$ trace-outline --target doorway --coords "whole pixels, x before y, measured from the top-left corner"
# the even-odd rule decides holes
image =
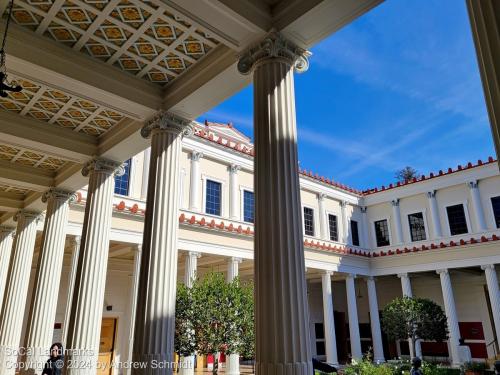
[[[112,369],[111,364],[113,360],[114,356],[117,322],[117,318],[103,318],[102,321],[100,337],[99,354],[98,360],[99,364],[98,369],[96,375],[112,375]]]

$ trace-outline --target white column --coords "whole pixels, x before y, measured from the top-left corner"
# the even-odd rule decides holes
[[[322,193],[320,193],[317,195],[319,210],[318,209],[319,214],[320,236],[320,237],[325,240],[329,240],[329,234],[327,220],[327,216],[325,208],[325,202],[326,195]]]
[[[241,258],[234,257],[230,257],[227,262],[227,274],[226,281],[229,283],[233,281],[237,277],[239,273],[239,264],[242,262]],[[233,353],[228,355],[227,359],[226,368],[226,373],[229,375],[240,375],[240,366],[239,361],[240,357],[239,353]]]
[[[449,334],[449,340],[452,365],[456,366],[460,365],[460,359],[458,349],[460,334],[456,309],[451,280],[448,269],[444,269],[435,271],[439,274],[441,283],[445,311],[447,318]]]
[[[362,206],[364,207],[360,207],[360,208],[362,215],[363,235],[362,234],[363,242],[363,246],[368,249],[372,247],[371,246],[369,239],[369,231],[370,229],[368,224],[367,211],[367,206]]]
[[[341,242],[347,244],[351,244],[351,239],[349,227],[349,222],[347,212],[347,208],[348,202],[346,201],[342,201],[341,203],[340,201],[341,209],[342,231]]]
[[[191,288],[196,277],[197,271],[197,260],[201,255],[200,253],[191,251],[186,254],[185,261],[185,273],[184,282],[187,287]]]
[[[322,275],[322,286],[323,302],[324,324],[325,338],[326,356],[327,362],[334,365],[338,365],[338,358],[337,353],[336,338],[334,316],[333,299],[331,281],[331,271],[325,271]]]
[[[230,282],[239,275],[239,265],[242,261],[242,259],[237,257],[229,257],[227,261],[227,276],[226,278],[227,282]]]
[[[351,348],[351,355],[353,360],[358,360],[362,358],[361,342],[360,337],[358,316],[357,309],[357,300],[355,288],[355,279],[356,275],[348,274],[346,278],[347,303],[349,323],[350,340]]]
[[[42,197],[42,201],[47,203],[46,215],[39,254],[27,327],[25,345],[27,350],[26,363],[30,365],[35,374],[40,374],[47,359],[46,351],[52,343],[53,331],[55,320],[57,304],[57,295],[59,288],[64,256],[69,208],[69,202],[77,196],[72,192],[51,188]]]
[[[380,323],[378,304],[377,297],[376,286],[374,277],[367,277],[367,285],[369,304],[370,317],[372,338],[373,352],[374,357],[373,358],[374,362],[385,362],[385,359],[383,349],[382,337]]]
[[[71,316],[71,310],[74,288],[76,277],[76,273],[78,262],[78,258],[81,241],[81,236],[74,236],[72,240],[72,254],[70,270],[69,277],[69,281],[67,295],[66,306],[64,320],[62,334],[62,343],[65,348],[66,346],[68,333],[68,329],[69,323]]]
[[[129,314],[130,318],[129,331],[128,353],[127,360],[132,362],[133,350],[133,345],[135,324],[137,303],[137,297],[139,281],[140,270],[141,254],[142,245],[136,245],[133,250],[134,252],[134,265],[133,274],[131,275],[132,281],[132,289],[130,293],[130,310]],[[128,369],[126,374],[131,374],[133,370]]]
[[[401,280],[403,298],[404,297],[414,298],[413,297],[411,282],[410,278],[408,274],[409,273],[402,273],[397,275]],[[412,341],[413,340],[409,339],[410,357],[417,357],[422,358],[421,345],[421,343],[418,339],[415,344],[415,354],[413,351]]]
[[[0,313],[1,311],[2,305],[5,289],[6,284],[9,265],[12,249],[13,239],[15,232],[15,228],[0,226]]]
[[[76,368],[69,368],[65,371],[70,375],[88,375],[95,374],[98,356],[106,280],[113,202],[115,175],[121,175],[124,170],[122,164],[102,158],[95,158],[85,164],[82,170],[82,174],[89,177],[88,191],[75,281],[70,318],[68,327],[67,346],[68,351],[67,360],[76,363],[85,363],[89,365]]]
[[[307,52],[295,46],[277,33],[271,33],[258,45],[248,50],[240,59],[237,69],[245,75],[254,71],[254,130],[256,157],[254,161],[255,215],[255,287],[256,351],[256,374],[309,374],[313,373],[310,341],[308,304],[307,299],[301,217],[301,202],[298,170],[297,139],[293,70],[303,71],[307,69]]]
[[[22,210],[16,214],[14,218],[17,222],[16,232],[4,295],[4,299],[0,316],[0,375],[13,375],[15,372],[15,365],[18,359],[14,352],[19,349],[24,313],[28,291],[30,275],[38,222],[41,218],[41,213]]]
[[[177,245],[178,237],[178,206],[180,158],[183,134],[192,134],[193,128],[192,123],[166,111],[160,111],[144,125],[141,131],[142,137],[151,138],[151,158],[142,249],[133,349],[133,360],[151,366],[155,364],[151,361],[164,362],[171,362],[174,351],[175,309],[178,251]],[[150,368],[140,373],[151,374],[155,373],[164,374],[171,373],[172,369],[155,370]]]
[[[190,210],[199,212],[201,209],[201,200],[200,196],[201,184],[200,160],[203,156],[203,153],[195,151],[194,150],[191,154],[190,184],[189,207]]]
[[[143,168],[142,176],[141,193],[141,200],[145,200],[147,195],[148,181],[148,175],[147,171],[149,170],[150,160],[151,149],[149,147],[144,151]]]
[[[471,181],[466,184],[469,188],[471,197],[472,208],[474,213],[476,224],[476,232],[482,232],[487,230],[485,218],[483,208],[481,201],[479,188],[478,181]]]
[[[239,220],[241,219],[240,215],[239,192],[238,175],[238,171],[241,170],[241,166],[232,164],[228,167],[229,173],[230,197],[230,218],[233,220]]]
[[[427,193],[428,198],[429,202],[430,211],[432,219],[433,229],[433,238],[431,239],[437,239],[442,237],[442,231],[439,213],[436,197],[437,190],[433,190],[433,191]]]
[[[402,244],[403,242],[403,235],[401,217],[399,204],[400,200],[396,199],[391,201],[392,205],[393,216],[393,220],[395,228],[396,236],[396,243],[398,244]]]
[[[484,270],[487,284],[491,307],[494,323],[496,335],[498,339],[500,336],[500,294],[499,287],[495,265],[491,264],[492,265],[485,265],[481,266],[481,269]]]

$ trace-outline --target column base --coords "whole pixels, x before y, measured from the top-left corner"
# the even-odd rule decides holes
[[[267,363],[257,362],[255,365],[256,374],[263,375],[309,375],[313,374],[313,369],[312,362],[301,362],[279,363]]]

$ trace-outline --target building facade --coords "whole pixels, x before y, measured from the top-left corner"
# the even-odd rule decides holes
[[[475,360],[480,361],[495,357],[498,350],[499,315],[497,270],[495,266],[500,260],[500,177],[495,160],[490,159],[420,177],[411,181],[360,191],[304,170],[300,171],[300,183],[310,337],[313,355],[333,363],[344,363],[371,350],[378,361],[410,355],[408,343],[390,341],[380,328],[379,311],[392,300],[403,295],[430,298],[444,308],[448,319],[450,339],[445,343],[423,342],[416,349],[425,358],[460,364],[457,348],[459,338],[464,338]],[[253,143],[230,124],[195,123],[194,135],[183,139],[179,170],[179,226],[177,282],[188,282],[195,275],[202,277],[208,271],[225,272],[229,280],[238,275],[243,279],[254,279],[254,232]],[[100,359],[106,362],[131,360],[135,308],[139,281],[138,277],[148,180],[144,173],[149,167],[152,152],[148,149],[127,161],[122,175],[115,178],[108,262],[105,281],[101,336]],[[70,205],[62,275],[57,300],[56,316],[52,340],[66,342],[69,328],[70,305],[68,301],[77,272],[77,256],[88,194],[87,189],[81,189]],[[32,292],[41,251],[43,227],[41,221],[37,226],[38,232],[29,288]],[[26,308],[22,336],[27,340],[30,308]],[[126,368],[115,368],[115,373],[126,373]],[[27,306],[35,298],[29,292]]]

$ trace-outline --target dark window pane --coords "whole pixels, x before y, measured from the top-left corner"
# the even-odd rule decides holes
[[[126,195],[125,196],[129,194],[129,184],[130,176],[131,162],[131,158],[124,163],[124,174],[121,176],[116,176],[115,179],[115,188],[114,190],[115,194],[124,195]]]
[[[305,207],[304,208],[304,222],[305,234],[309,236],[314,236],[314,213],[313,209]]]
[[[492,197],[491,200],[494,214],[494,218],[496,225],[497,228],[500,228],[500,196],[496,196],[498,197]]]
[[[465,216],[464,208],[462,204],[457,204],[459,205],[450,206],[446,208],[447,212],[451,235],[456,235],[463,234],[468,232],[467,224]]]
[[[221,215],[221,184],[215,181],[207,180],[206,191],[206,213],[219,216]]]
[[[249,191],[244,190],[244,221],[253,223],[254,221],[254,193]]]
[[[419,241],[426,240],[426,235],[424,222],[423,213],[419,212],[420,213],[415,213],[408,215],[409,227],[410,227],[411,241]]]
[[[315,323],[315,333],[316,339],[324,339],[324,332],[323,323]]]
[[[319,356],[324,356],[326,353],[325,346],[325,342],[323,341],[316,341],[316,354]]]
[[[358,225],[357,221],[351,220],[351,225],[352,241],[352,245],[354,246],[358,246],[360,245],[359,238]]]
[[[390,239],[388,225],[387,221],[386,219],[374,222],[375,227],[376,241],[378,247],[391,245],[390,244]]]
[[[333,241],[338,241],[338,231],[337,216],[329,214],[328,217],[329,222],[330,240]]]

